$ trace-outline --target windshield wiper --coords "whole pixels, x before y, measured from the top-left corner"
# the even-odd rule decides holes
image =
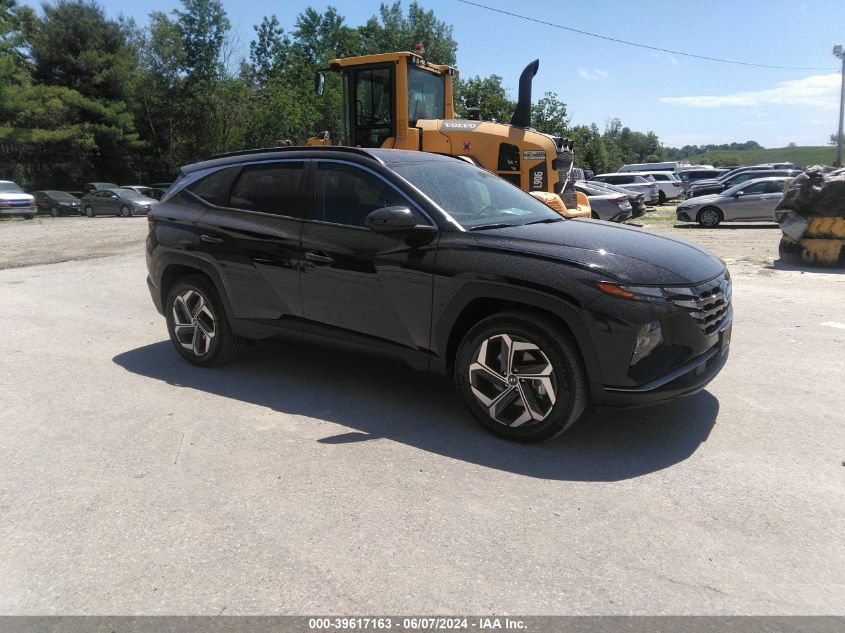
[[[543,223],[553,223],[565,220],[562,216],[557,218],[548,218],[527,222],[522,225],[529,225]]]
[[[516,225],[505,223],[493,223],[489,224],[477,225],[469,228],[470,231],[493,229],[512,227]]]

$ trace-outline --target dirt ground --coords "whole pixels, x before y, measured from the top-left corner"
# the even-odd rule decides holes
[[[141,252],[148,225],[143,217],[124,218],[104,217],[91,218],[81,217],[55,218],[39,217],[30,221],[15,219],[0,221],[0,269],[97,258]],[[771,267],[778,258],[780,231],[776,225],[763,223],[741,224],[727,224],[715,229],[703,229],[695,225],[675,224],[673,207],[659,207],[631,223],[701,244],[728,262],[732,266]]]

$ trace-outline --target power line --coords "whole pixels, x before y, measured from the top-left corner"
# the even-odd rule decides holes
[[[520,19],[604,40],[641,48],[709,61],[762,68],[790,70],[834,70],[828,67],[797,67],[762,64],[724,59],[662,48],[615,38],[594,33],[514,13],[467,0],[459,0],[459,2]]]

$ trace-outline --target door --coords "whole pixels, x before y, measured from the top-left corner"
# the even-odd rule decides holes
[[[305,207],[306,161],[268,161],[226,168],[213,173],[190,187],[191,194],[201,199],[208,208],[197,222],[197,251],[224,286],[234,318],[274,321],[274,325],[296,327],[301,323],[302,313],[299,278],[300,252],[300,236]]]
[[[365,226],[366,215],[380,207],[401,206],[410,208],[417,216],[417,223],[431,226],[431,222],[420,213],[413,202],[385,179],[364,167],[336,161],[318,161],[313,220],[306,222],[302,232],[303,266],[301,279],[304,316],[309,323],[378,339],[382,342],[416,350],[428,350],[434,261],[437,239],[437,231],[388,233],[378,233]]]
[[[768,183],[766,182],[757,182],[749,185],[741,189],[742,196],[734,196],[724,208],[725,221],[738,221],[759,219],[761,212],[761,208],[767,206],[767,202],[764,198]]]

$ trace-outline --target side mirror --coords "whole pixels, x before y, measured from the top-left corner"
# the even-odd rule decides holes
[[[744,192],[743,191],[739,191],[732,195],[736,198],[744,196]]]
[[[318,96],[322,96],[324,91],[325,81],[325,74],[321,71],[316,71],[315,76],[315,90]]]
[[[368,214],[365,220],[366,226],[375,231],[384,233],[406,231],[413,229],[416,225],[416,220],[411,210],[406,207],[398,206],[377,209]]]

